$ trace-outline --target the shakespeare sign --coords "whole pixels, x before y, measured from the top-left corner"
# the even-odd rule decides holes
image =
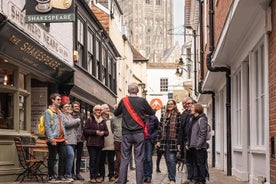
[[[30,23],[38,22],[42,23],[51,22],[70,22],[75,20],[74,9],[74,0],[26,0],[25,9],[26,7],[26,13],[25,22]]]

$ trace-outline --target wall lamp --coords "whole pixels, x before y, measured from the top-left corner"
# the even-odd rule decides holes
[[[189,69],[190,71],[189,67],[192,65],[189,63],[186,64],[184,63],[182,58],[179,58],[179,61],[178,61],[175,75],[179,77],[180,77],[182,76],[184,71],[186,71],[188,74],[188,78],[190,78],[190,74]]]

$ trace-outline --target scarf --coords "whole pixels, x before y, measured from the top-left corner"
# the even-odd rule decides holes
[[[164,115],[161,124],[162,122],[162,136],[164,140],[172,140],[176,139],[176,126],[178,113],[173,111],[170,113],[165,113]],[[168,130],[168,134],[167,133]],[[168,135],[168,137],[166,136]]]

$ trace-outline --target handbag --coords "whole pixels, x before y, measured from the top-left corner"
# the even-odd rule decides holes
[[[140,116],[138,114],[134,109],[130,102],[128,97],[124,97],[122,100],[124,105],[125,105],[126,108],[131,117],[133,118],[136,123],[140,125],[143,129],[144,135],[147,140],[149,137],[148,128],[142,120]]]

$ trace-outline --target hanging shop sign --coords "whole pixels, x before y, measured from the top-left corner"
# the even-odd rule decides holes
[[[75,20],[74,7],[74,0],[28,0],[25,5],[26,13],[25,22],[28,23],[37,23],[56,22],[71,22]]]

